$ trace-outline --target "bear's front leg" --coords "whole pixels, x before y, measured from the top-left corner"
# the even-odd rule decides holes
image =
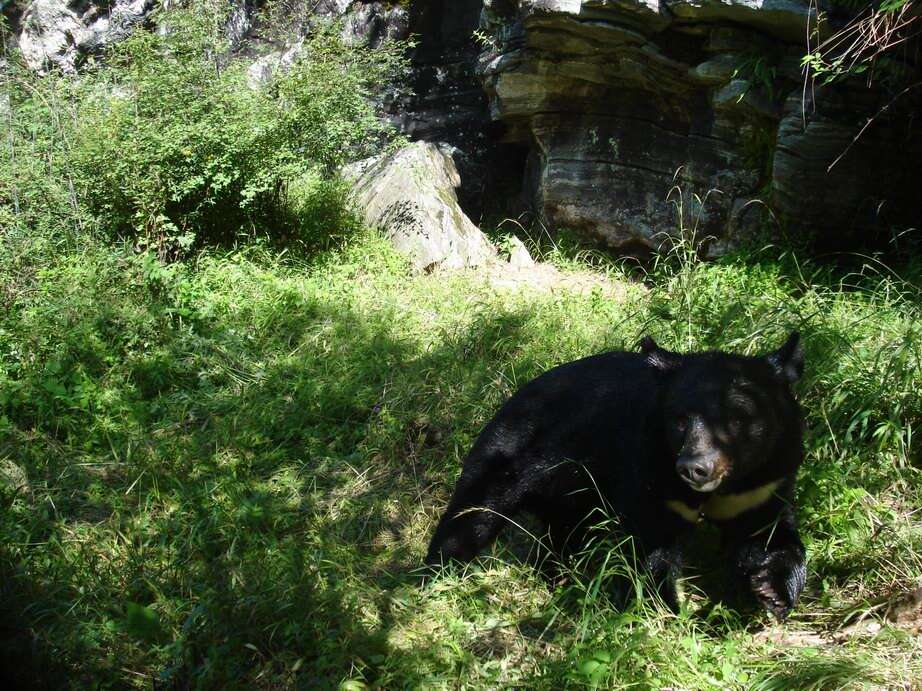
[[[806,581],[806,558],[805,549],[799,537],[792,509],[785,504],[776,514],[774,519],[762,513],[762,525],[754,526],[748,521],[753,530],[742,535],[739,529],[743,526],[736,526],[736,545],[733,551],[733,563],[743,586],[752,592],[763,607],[779,621],[783,621],[797,603]]]
[[[658,594],[670,610],[677,612],[679,608],[677,581],[681,575],[683,562],[683,551],[677,542],[668,545],[656,548],[649,553],[645,561],[645,565],[650,574]]]

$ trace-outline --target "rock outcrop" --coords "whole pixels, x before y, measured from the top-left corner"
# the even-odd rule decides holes
[[[366,224],[381,230],[417,270],[430,271],[438,268],[453,269],[476,266],[498,261],[497,251],[459,207],[455,190],[461,183],[448,146],[419,142],[389,155],[354,164],[344,171],[345,177],[352,181],[354,201]]]
[[[836,249],[847,249],[858,246],[877,235],[879,241],[891,241],[894,230],[919,226],[918,200],[919,188],[918,164],[922,159],[922,141],[916,123],[920,95],[908,93],[901,99],[870,89],[863,83],[819,87],[804,94],[794,91],[786,100],[774,147],[771,197],[772,209],[787,227],[809,233],[815,244]]]
[[[21,17],[19,44],[24,60],[31,69],[41,73],[55,66],[64,72],[74,72],[87,55],[99,53],[108,45],[124,38],[137,25],[144,21],[154,4],[154,0],[92,0],[88,2],[77,0],[32,0]]]
[[[248,71],[248,83],[253,89],[265,85],[277,70],[285,71],[302,55],[305,36],[314,28],[311,20],[332,20],[341,22],[341,33],[344,40],[349,43],[372,49],[377,48],[384,40],[406,40],[409,35],[408,9],[400,5],[391,5],[381,2],[364,2],[357,0],[321,0],[314,7],[308,20],[299,25],[288,27],[287,38],[282,46],[274,45],[267,51],[258,51]]]
[[[495,38],[495,47],[482,55],[481,72],[491,103],[491,116],[510,125],[508,136],[533,145],[530,186],[537,211],[551,226],[579,229],[624,252],[659,248],[678,227],[676,209],[683,209],[683,221],[703,233],[723,237],[736,200],[749,201],[762,184],[758,162],[751,161],[747,145],[769,126],[770,107],[754,108],[745,86],[733,81],[744,57],[709,49],[710,30],[689,34],[671,27],[677,21],[665,3],[653,1],[585,2],[544,0],[507,3],[505,13],[485,12],[485,24]],[[697,204],[712,189],[707,205]]]
[[[102,54],[107,47],[124,39],[137,27],[144,24],[155,5],[155,0],[31,0],[21,12],[4,9],[10,20],[18,29],[20,50],[24,60],[31,70],[42,73],[54,68],[66,73],[74,73],[88,57]],[[254,13],[259,0],[233,0],[225,26],[225,34],[232,49],[239,47],[247,38],[252,28]]]
[[[622,252],[643,252],[668,246],[680,229],[713,239],[709,250],[717,254],[772,219],[774,227],[826,239],[840,234],[845,224],[864,233],[897,220],[912,194],[902,173],[919,154],[920,136],[911,137],[906,127],[879,127],[878,134],[853,147],[827,177],[826,170],[885,101],[866,85],[820,89],[804,104],[800,63],[808,30],[815,22],[815,4],[805,0],[485,0],[481,29],[489,39],[479,64],[493,119],[506,125],[504,140],[529,148],[526,190],[535,209],[549,226],[577,229]]]

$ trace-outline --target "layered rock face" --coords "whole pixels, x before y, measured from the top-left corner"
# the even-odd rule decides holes
[[[919,228],[921,215],[918,210],[920,185],[918,167],[922,157],[922,144],[917,121],[920,104],[919,93],[898,89],[895,95],[867,89],[863,82],[815,88],[805,94],[795,91],[786,98],[773,156],[772,208],[791,228],[805,232],[814,245],[837,250],[851,248],[872,242],[889,245],[906,228]]]
[[[866,229],[897,218],[865,213],[890,196],[888,208],[895,211],[904,206],[907,189],[892,179],[919,150],[918,138],[881,126],[876,135],[849,150],[827,178],[824,171],[848,145],[862,124],[885,103],[862,86],[858,102],[830,87],[803,103],[800,61],[814,10],[808,0],[486,0],[481,27],[489,40],[478,67],[490,99],[491,117],[509,126],[504,138],[531,148],[527,174],[534,207],[550,226],[579,229],[616,249],[629,252],[657,250],[669,245],[680,230],[711,238],[710,253],[718,253],[770,219],[781,229],[825,235],[841,233],[843,228]]]

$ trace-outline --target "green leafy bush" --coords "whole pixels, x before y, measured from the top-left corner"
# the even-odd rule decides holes
[[[176,255],[194,245],[234,242],[241,234],[266,233],[285,240],[314,244],[345,225],[342,188],[335,183],[335,171],[345,161],[374,153],[392,135],[376,114],[372,92],[404,66],[403,45],[392,43],[371,51],[345,43],[333,26],[319,30],[304,42],[298,60],[260,89],[247,84],[247,62],[230,56],[223,34],[223,12],[205,0],[187,8],[154,13],[155,31],[138,31],[112,49],[104,64],[78,79],[34,78],[20,70],[15,77],[11,126],[11,150],[2,154],[11,172],[0,173],[0,219],[19,215],[22,227],[61,226],[62,215],[76,214],[85,222],[91,218],[107,235],[134,239],[141,247],[156,247],[162,258]],[[304,211],[317,210],[320,216],[305,223]]]
[[[113,79],[98,99],[88,99],[79,116],[74,159],[92,209],[105,217],[109,230],[134,235],[161,246],[165,241],[186,245],[194,239],[225,242],[254,226],[285,232],[290,216],[281,208],[287,182],[315,170],[328,177],[346,159],[369,153],[385,133],[370,102],[372,87],[385,80],[402,64],[398,45],[372,52],[347,46],[334,31],[321,32],[306,42],[299,60],[263,90],[248,87],[244,63],[223,58],[221,41],[214,37],[215,28],[199,13],[171,12],[161,18],[168,31],[138,32],[116,49],[112,59],[118,69],[105,72]]]
[[[67,161],[74,118],[73,104],[79,98],[80,84],[55,74],[39,79],[14,60],[10,60],[0,72],[0,122],[3,144],[0,148],[0,227],[9,234],[15,230],[23,234],[60,237],[70,231],[84,228],[90,220],[84,213],[76,196],[73,176]]]

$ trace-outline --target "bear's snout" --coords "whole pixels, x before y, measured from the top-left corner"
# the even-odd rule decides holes
[[[693,489],[700,492],[710,492],[717,488],[723,478],[724,474],[721,470],[725,464],[721,463],[720,454],[715,452],[710,454],[681,455],[676,462],[676,470],[681,479]]]

